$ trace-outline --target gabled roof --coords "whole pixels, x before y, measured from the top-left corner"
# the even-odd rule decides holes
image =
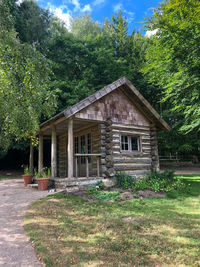
[[[170,126],[166,123],[149,103],[139,92],[133,85],[126,77],[123,77],[109,85],[101,89],[78,103],[56,115],[48,120],[41,124],[40,127],[41,128],[63,117],[69,118],[98,100],[115,90],[119,88],[123,91],[124,95],[125,93],[133,103],[145,116],[148,119],[154,123],[158,129],[166,130],[170,130]]]

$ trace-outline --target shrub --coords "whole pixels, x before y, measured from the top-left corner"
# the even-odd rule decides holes
[[[153,191],[157,192],[161,191],[166,193],[171,192],[175,190],[180,191],[187,191],[188,189],[186,184],[179,180],[176,180],[174,175],[174,171],[172,170],[166,170],[162,173],[155,171],[151,172],[146,178],[146,182]]]
[[[149,188],[149,185],[146,179],[147,178],[144,178],[137,180],[135,185],[135,189],[138,190],[144,190]]]
[[[124,189],[134,188],[134,187],[136,183],[136,178],[129,175],[123,172],[120,172],[115,175],[117,186]]]
[[[98,191],[96,187],[96,185],[90,185],[92,186],[88,186],[86,190],[86,194],[91,194],[91,195],[97,192]]]
[[[102,180],[100,182],[99,180],[96,184],[96,186],[98,186],[100,190],[104,190],[105,186]]]
[[[88,186],[86,190],[86,193],[89,194],[93,194],[97,192],[99,190],[103,190],[104,189],[104,185],[103,181],[98,181],[96,184]]]
[[[164,172],[153,171],[147,176],[147,180],[155,180],[153,179],[158,180],[172,181],[176,180],[174,178],[174,170],[164,170]]]
[[[101,200],[107,201],[111,200],[115,200],[119,198],[120,194],[120,192],[119,191],[115,191],[109,192],[110,191],[100,192],[98,191],[94,193],[93,196],[95,198]]]

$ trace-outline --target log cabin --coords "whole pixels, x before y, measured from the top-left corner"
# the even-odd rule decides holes
[[[69,108],[65,110],[41,124],[39,134],[39,144],[38,167],[40,172],[43,167],[43,139],[47,138],[51,138],[51,180],[54,181],[56,187],[75,188],[95,183],[101,179],[108,185],[112,185],[114,181],[115,172],[124,172],[132,176],[139,177],[146,175],[152,170],[159,170],[159,162],[157,136],[157,131],[162,130],[170,130],[169,126],[139,92],[127,78],[123,77]],[[31,160],[34,155],[30,155]]]

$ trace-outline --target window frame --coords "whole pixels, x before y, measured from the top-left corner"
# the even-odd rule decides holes
[[[139,135],[129,134],[123,133],[125,134],[120,134],[120,152],[123,153],[141,153],[142,151],[142,145],[141,136]],[[128,139],[128,150],[123,150],[122,147],[122,137],[127,137]],[[135,138],[137,138],[137,142],[138,150],[132,150],[132,143],[131,141],[132,137]]]

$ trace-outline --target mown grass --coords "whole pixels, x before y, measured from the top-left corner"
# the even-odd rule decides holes
[[[35,246],[37,252],[46,266],[154,266],[200,266],[200,182],[197,178],[195,182],[185,179],[187,183],[191,183],[190,192],[183,192],[176,195],[175,198],[152,198],[110,203],[104,202],[89,202],[83,198],[58,194],[35,202],[29,209],[25,217],[25,228]],[[132,220],[124,221],[129,216]]]

